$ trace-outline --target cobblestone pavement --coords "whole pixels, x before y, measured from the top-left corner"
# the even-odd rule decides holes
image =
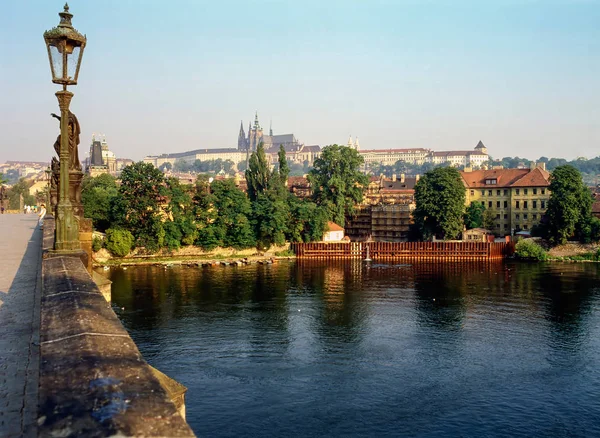
[[[37,398],[39,371],[39,340],[41,273],[41,241],[42,233],[37,224],[37,215],[5,214],[0,216],[0,437],[36,436]]]

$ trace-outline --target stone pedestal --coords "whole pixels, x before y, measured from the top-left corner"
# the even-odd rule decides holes
[[[87,218],[76,216],[79,221],[79,240],[81,245],[81,249],[88,255],[87,259],[87,263],[83,262],[88,272],[91,274],[92,270],[92,220]]]
[[[79,218],[83,220],[83,208],[81,196],[81,185],[84,174],[80,171],[69,171],[69,196],[73,209],[74,215]]]

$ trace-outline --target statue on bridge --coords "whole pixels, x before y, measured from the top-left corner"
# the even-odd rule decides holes
[[[80,142],[80,126],[77,117],[69,110],[68,128],[69,146],[69,171],[81,171],[82,169],[78,155],[78,146]],[[60,157],[61,134],[59,134],[54,144],[54,148],[58,156]],[[61,116],[52,113],[51,116],[61,121]]]

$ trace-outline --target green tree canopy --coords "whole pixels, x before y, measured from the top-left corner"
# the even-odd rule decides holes
[[[165,231],[163,224],[164,212],[162,208],[167,202],[167,190],[163,173],[149,163],[137,162],[124,168],[121,174],[121,184],[119,188],[119,195],[115,201],[115,207],[113,211],[116,223],[131,231],[136,239],[136,245],[143,246],[152,252],[164,246]]]
[[[313,194],[313,200],[327,212],[328,219],[333,221],[341,226],[345,225],[345,218],[353,213],[355,205],[361,202],[369,181],[367,176],[360,172],[364,159],[355,149],[334,144],[323,148],[321,156],[315,160],[313,169],[308,173],[308,178]]]
[[[279,166],[278,168],[279,176],[281,180],[283,185],[285,185],[287,181],[288,177],[290,173],[290,167],[288,166],[285,149],[281,144],[278,154],[278,162]]]
[[[483,223],[485,207],[483,203],[477,201],[473,201],[467,208],[464,217],[464,223],[467,229],[479,228],[483,227]]]
[[[463,228],[463,217],[465,210],[465,189],[459,172],[454,167],[440,167],[427,172],[418,182],[415,187],[415,197],[416,207],[412,214],[417,229],[423,239],[428,239],[434,236],[448,240],[457,238]]]
[[[104,232],[110,227],[112,220],[112,211],[114,202],[118,195],[118,190],[115,178],[108,174],[103,174],[93,178],[88,176],[83,179],[82,186],[82,202],[84,210],[84,216],[91,219],[95,228],[100,231]]]
[[[249,218],[252,212],[252,207],[245,193],[237,188],[233,180],[229,179],[221,181],[217,180],[211,184],[211,189],[213,196],[213,207],[216,211],[216,216],[214,221],[211,225],[214,236],[221,246],[239,248],[247,248],[255,246],[256,241]]]
[[[548,237],[553,244],[564,244],[570,237],[583,237],[577,235],[589,219],[591,215],[591,209],[593,201],[589,189],[584,185],[581,174],[577,169],[570,165],[557,166],[552,173],[549,189],[551,193],[546,214],[548,226]]]
[[[32,185],[32,181],[26,180],[25,178],[21,178],[8,190],[7,194],[9,202],[9,209],[15,210],[19,210],[21,207],[21,196],[23,201],[23,205],[28,205],[32,206],[36,204],[35,196],[29,194],[29,189]]]
[[[248,189],[246,190],[251,201],[255,201],[260,193],[264,193],[269,187],[269,183],[272,176],[269,167],[262,142],[258,146],[256,151],[251,154],[248,167],[245,173]]]

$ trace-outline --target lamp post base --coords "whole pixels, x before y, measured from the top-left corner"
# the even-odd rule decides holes
[[[73,209],[71,205],[65,205],[59,202],[57,209],[56,231],[55,250],[60,251],[72,251],[82,249],[79,240],[79,232],[78,221],[73,213]]]

